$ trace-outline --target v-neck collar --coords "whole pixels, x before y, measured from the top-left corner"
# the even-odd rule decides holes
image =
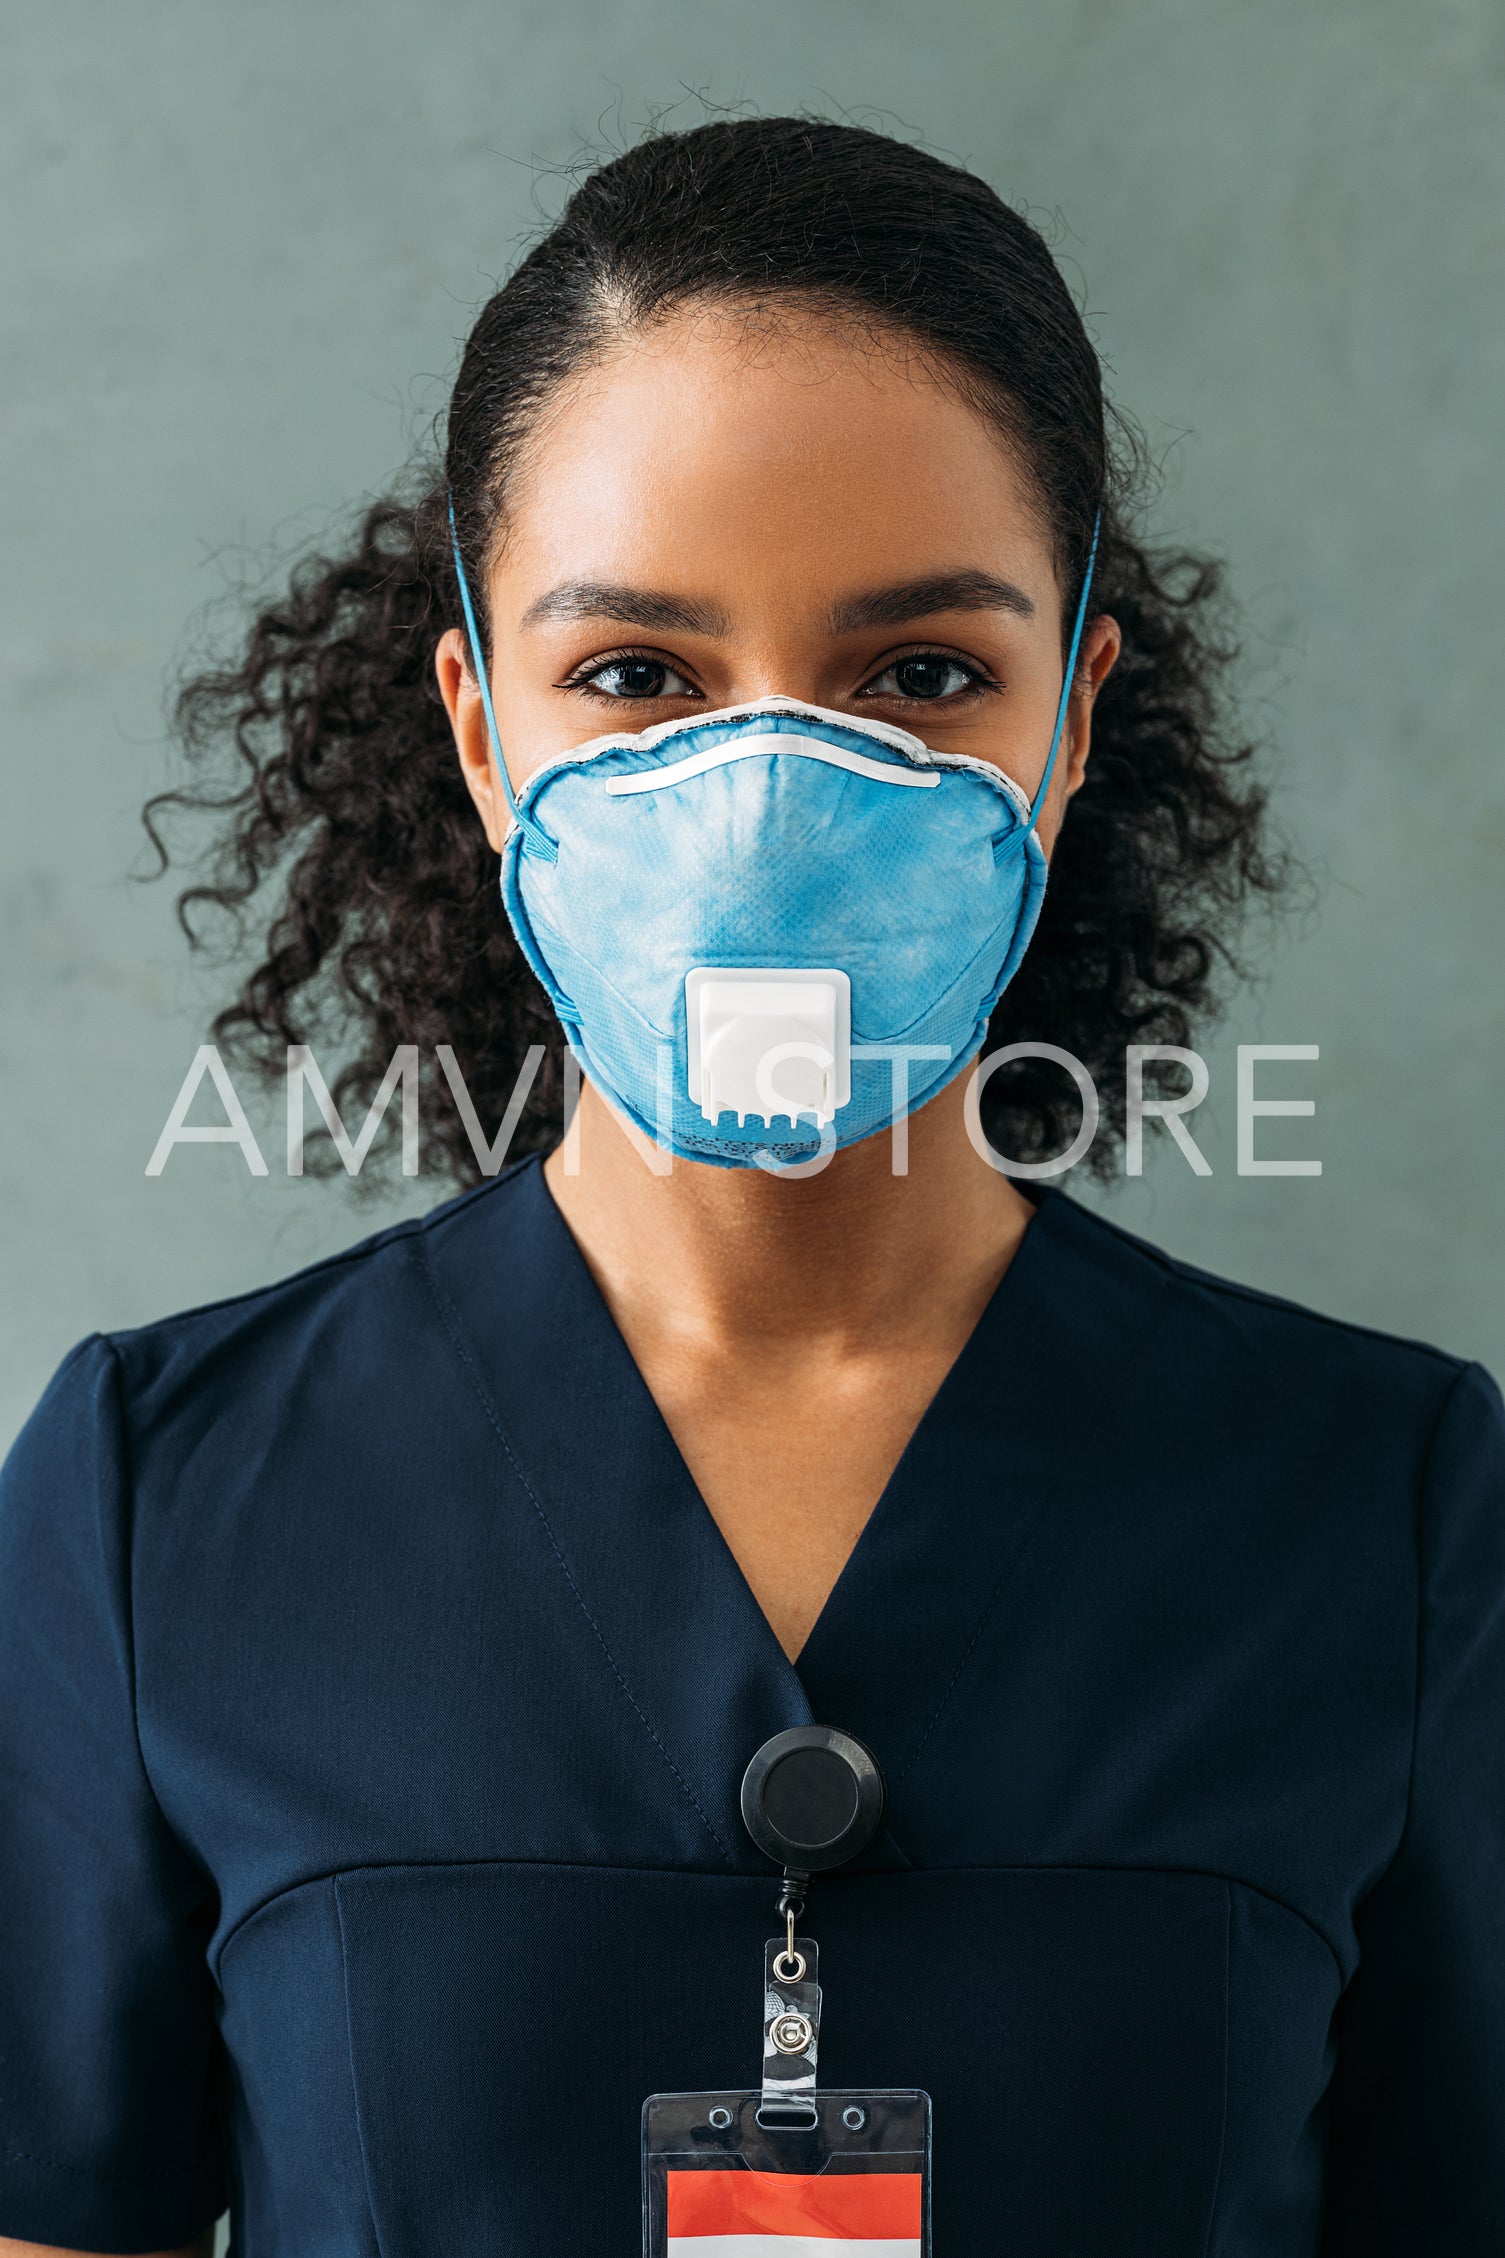
[[[795,1663],[789,1661],[701,1494],[534,1160],[440,1217],[423,1236],[437,1290],[464,1333],[515,1473],[531,1496],[602,1655],[704,1825],[708,1863],[757,1872],[764,1865],[742,1828],[737,1794],[748,1757],[772,1733],[815,1720],[847,1728],[873,1748],[893,1785],[918,1761],[1070,1455],[1076,1415],[1070,1403],[1085,1361],[1090,1378],[1095,1226],[1058,1191],[1045,1197],[977,1324],[918,1423]],[[902,1853],[881,1835],[862,1863],[902,1864]]]

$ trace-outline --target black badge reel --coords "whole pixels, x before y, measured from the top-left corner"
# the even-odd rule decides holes
[[[818,2090],[816,2073],[822,1999],[815,1939],[795,1934],[813,1878],[856,1857],[881,1825],[887,1795],[880,1767],[860,1741],[834,1728],[812,1725],[777,1734],[755,1753],[744,1774],[740,1798],[744,1822],[755,1845],[785,1871],[776,1907],[785,1929],[764,1947],[763,2078],[761,2089],[654,2095],[644,2104],[642,2137],[644,2258],[697,2258],[698,2249],[800,2254],[831,2242],[883,2248],[886,2258],[929,2258],[930,2102],[919,2090]]]
[[[831,1727],[798,1727],[774,1736],[755,1753],[744,1772],[740,1807],[748,1834],[766,1855],[805,1877],[842,1865],[864,1848],[881,1823],[887,1797],[882,1774],[872,1754],[852,1736]]]

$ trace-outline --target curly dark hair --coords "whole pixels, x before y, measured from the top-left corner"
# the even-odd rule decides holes
[[[234,664],[195,674],[179,690],[175,724],[196,764],[234,756],[227,781],[211,770],[150,802],[145,821],[166,869],[159,819],[167,808],[211,813],[217,824],[201,880],[179,896],[179,918],[197,946],[196,909],[225,912],[237,941],[265,886],[276,899],[261,959],[213,1027],[232,1056],[279,1077],[288,1045],[319,1039],[338,1045],[337,1103],[370,1102],[398,1045],[450,1046],[486,1134],[503,1114],[531,1045],[544,1049],[511,1149],[545,1149],[561,1130],[562,1034],[498,907],[495,863],[465,790],[435,682],[434,647],[462,617],[447,535],[449,492],[472,585],[500,532],[512,466],[551,390],[630,327],[688,303],[796,299],[916,343],[1003,432],[1034,483],[1053,537],[1068,624],[1080,593],[1095,512],[1103,518],[1093,604],[1119,621],[1123,653],[1095,702],[1092,760],[1059,839],[1037,935],[995,1014],[989,1043],[1048,1042],[1073,1052],[1099,1084],[1103,1122],[1088,1165],[1106,1173],[1124,1126],[1124,1045],[1189,1043],[1195,1021],[1215,1011],[1244,910],[1283,888],[1289,865],[1266,841],[1266,798],[1229,716],[1227,607],[1221,567],[1201,556],[1147,549],[1131,529],[1145,458],[1131,426],[1104,402],[1098,358],[1050,252],[1037,230],[975,176],[878,132],[808,119],[743,118],[652,136],[593,172],[474,324],[450,403],[445,454],[365,512],[347,549],[299,563],[286,595],[259,612]],[[990,1078],[983,1121],[999,1150],[1026,1161],[1056,1153],[1074,1136],[1079,1098],[1058,1066],[1028,1058]],[[470,1183],[484,1166],[445,1073],[424,1112],[423,1163]]]

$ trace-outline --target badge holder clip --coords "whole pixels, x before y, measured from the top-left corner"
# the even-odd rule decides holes
[[[813,2100],[816,2084],[821,1998],[818,1976],[818,1946],[812,1938],[795,1939],[793,1911],[789,1913],[786,1937],[767,1940],[764,1953],[763,2085],[758,2121],[769,2129],[781,2127],[811,2129],[818,2119]]]

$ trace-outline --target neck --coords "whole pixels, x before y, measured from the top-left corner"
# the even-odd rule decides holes
[[[677,1160],[669,1174],[654,1174],[642,1146],[590,1084],[582,1089],[576,1132],[544,1163],[547,1185],[624,1333],[746,1353],[871,1353],[882,1343],[929,1337],[964,1308],[975,1318],[1009,1263],[1034,1210],[1012,1183],[979,1156],[965,1132],[963,1075],[909,1120],[908,1173],[893,1174],[893,1139],[887,1132],[837,1152],[822,1172],[803,1178],[781,1178],[756,1167],[724,1169]]]

